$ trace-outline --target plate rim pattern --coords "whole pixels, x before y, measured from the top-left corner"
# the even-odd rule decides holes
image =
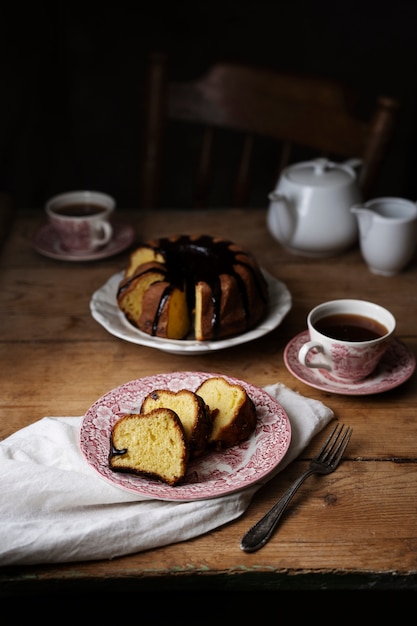
[[[241,490],[263,479],[275,469],[286,455],[291,441],[291,426],[289,418],[281,404],[263,389],[235,377],[218,373],[198,371],[181,371],[153,375],[131,380],[107,392],[91,406],[83,417],[79,438],[80,449],[88,465],[99,474],[101,478],[118,487],[146,498],[183,502],[213,498]],[[184,483],[173,487],[158,481],[130,474],[113,472],[108,466],[108,456],[110,449],[110,435],[112,426],[123,414],[139,411],[142,399],[153,389],[162,387],[176,390],[187,388],[194,391],[204,379],[218,375],[233,383],[242,384],[255,403],[258,415],[256,430],[248,440],[238,445],[218,452],[212,451],[190,463]]]

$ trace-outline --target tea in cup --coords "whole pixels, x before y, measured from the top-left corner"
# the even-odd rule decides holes
[[[46,204],[46,211],[50,223],[54,229],[59,239],[60,245],[63,250],[77,253],[85,253],[92,252],[105,245],[110,241],[113,235],[113,229],[110,220],[116,205],[115,199],[108,194],[92,191],[73,191],[57,195],[48,200]]]
[[[383,197],[370,200],[365,203],[352,206],[350,210],[357,218],[359,230],[359,242],[362,255],[372,273],[389,276],[399,273],[406,267],[415,253],[417,246],[417,204],[411,200],[395,197]]]
[[[327,370],[335,378],[347,382],[352,382],[364,379],[374,371],[388,347],[396,327],[396,321],[391,312],[378,304],[362,300],[346,299],[325,302],[312,309],[308,315],[307,322],[310,338],[300,349],[298,356],[300,362],[307,367]]]

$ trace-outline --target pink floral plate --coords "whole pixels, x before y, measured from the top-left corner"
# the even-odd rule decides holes
[[[309,331],[304,331],[292,339],[287,345],[284,351],[284,362],[289,371],[297,378],[309,386],[328,392],[347,395],[367,395],[385,392],[398,386],[410,378],[415,370],[416,362],[414,354],[401,342],[397,339],[393,340],[380,362],[376,370],[365,379],[354,383],[342,382],[336,379],[328,371],[316,369],[311,369],[301,364],[298,359],[298,353],[303,344],[309,340]]]
[[[74,252],[68,251],[62,248],[53,226],[48,223],[42,226],[37,232],[33,238],[32,243],[35,250],[45,256],[59,260],[80,262],[85,261],[92,261],[110,257],[115,255],[126,249],[133,243],[135,234],[134,229],[131,225],[116,221],[113,223],[114,233],[113,237],[109,243],[99,249],[92,252]]]
[[[101,477],[114,485],[149,498],[172,501],[189,501],[212,498],[235,492],[256,483],[274,470],[287,453],[291,438],[291,427],[289,419],[282,406],[265,391],[251,384],[229,376],[221,376],[230,382],[242,385],[255,403],[258,418],[255,432],[247,441],[222,451],[210,451],[200,458],[190,462],[184,482],[173,487],[159,481],[133,475],[114,472],[109,469],[108,462],[111,430],[115,422],[126,413],[139,412],[144,397],[154,389],[161,388],[177,391],[184,388],[193,391],[207,378],[220,375],[212,373],[188,371],[160,374],[130,381],[110,391],[93,404],[83,418],[80,434],[80,444],[81,450],[88,463]]]

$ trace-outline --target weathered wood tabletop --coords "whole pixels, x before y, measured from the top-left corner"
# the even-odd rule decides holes
[[[344,395],[316,389],[295,378],[284,365],[283,352],[288,341],[305,329],[308,310],[324,300],[348,297],[372,300],[390,309],[397,319],[397,336],[415,356],[417,349],[417,259],[397,277],[374,276],[368,271],[356,247],[335,258],[315,259],[289,254],[267,233],[264,210],[215,210],[205,211],[119,211],[120,218],[134,226],[137,240],[175,233],[203,232],[227,237],[251,250],[265,269],[286,284],[293,297],[292,308],[281,324],[266,336],[232,348],[201,355],[176,355],[125,341],[110,334],[91,317],[89,305],[92,293],[126,265],[129,250],[102,260],[75,263],[47,258],[34,251],[30,240],[46,219],[42,211],[29,210],[18,213],[2,249],[0,272],[0,360],[1,382],[0,407],[0,440],[46,415],[82,415],[103,394],[129,380],[162,372],[197,370],[219,372],[262,386],[279,381],[306,396],[319,399],[333,410],[338,420],[354,428],[346,459],[331,476],[310,478],[298,492],[272,540],[257,553],[245,553],[238,547],[243,533],[256,522],[304,469],[324,438],[320,434],[300,456],[256,494],[246,514],[234,522],[189,541],[112,560],[66,564],[0,568],[0,583],[10,593],[66,588],[144,590],[187,588],[272,589],[316,589],[417,588],[417,374],[391,390],[369,395]]]

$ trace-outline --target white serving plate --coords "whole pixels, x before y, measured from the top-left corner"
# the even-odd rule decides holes
[[[291,308],[292,304],[292,297],[285,284],[272,276],[266,271],[262,270],[268,283],[269,295],[269,303],[267,315],[261,323],[250,331],[225,339],[201,342],[194,339],[172,340],[151,336],[139,330],[129,323],[118,306],[116,299],[117,289],[124,273],[122,271],[110,277],[108,281],[93,294],[90,303],[90,310],[93,318],[109,332],[115,336],[130,342],[154,348],[176,354],[202,354],[231,347],[254,340],[265,335],[277,327]]]

